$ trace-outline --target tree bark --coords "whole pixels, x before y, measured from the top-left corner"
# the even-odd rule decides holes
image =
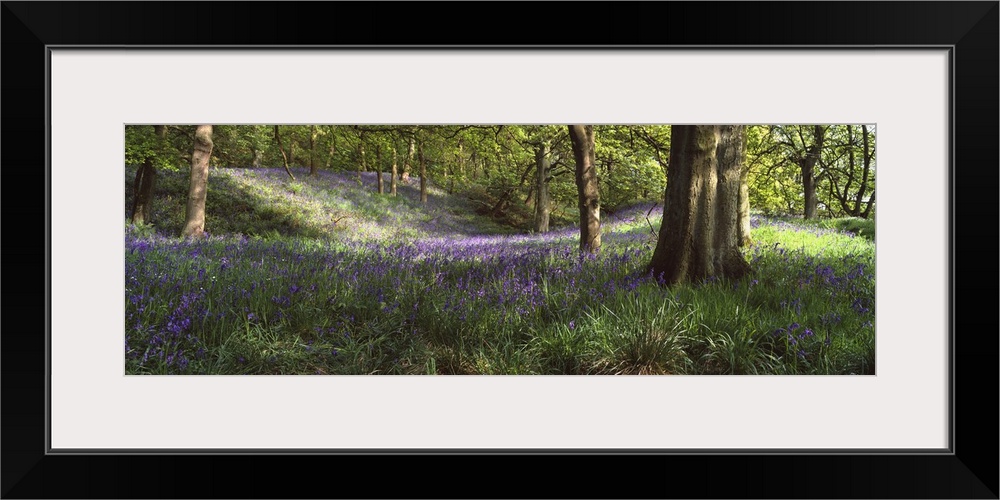
[[[580,228],[581,232],[580,245],[580,250],[591,253],[598,253],[601,243],[600,208],[600,201],[596,165],[596,158],[594,129],[593,125],[568,125],[576,166],[576,182],[578,189],[578,203],[580,214]]]
[[[181,237],[200,237],[204,235],[205,221],[205,206],[207,195],[207,183],[209,160],[211,156],[213,147],[212,135],[213,125],[199,125],[195,133],[191,164],[191,170],[189,191],[186,209],[186,220]]]
[[[749,265],[739,251],[738,231],[740,182],[744,135],[744,126],[705,126],[673,125],[668,177],[664,198],[664,213],[655,250],[647,270],[668,285],[684,282],[693,282],[713,276],[728,278],[740,278],[750,271]]]
[[[549,167],[549,144],[542,142],[536,145],[535,154],[536,165],[535,202],[535,230],[538,232],[546,232],[549,230],[550,208],[547,179]]]
[[[426,175],[426,162],[423,150],[423,146],[422,142],[419,146],[418,150],[420,173],[420,199],[421,203],[427,203]]]
[[[397,172],[397,151],[395,142],[392,147],[392,160],[390,182],[390,193],[393,197],[397,195]]]
[[[275,124],[274,129],[275,138],[277,142],[282,156],[284,168],[293,181],[295,180],[294,176],[291,172],[289,166],[289,161],[284,149],[279,131],[279,126]]]

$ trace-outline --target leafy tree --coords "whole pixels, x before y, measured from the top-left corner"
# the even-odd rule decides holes
[[[596,145],[596,158],[600,175],[601,203],[605,209],[626,205],[653,197],[659,199],[666,182],[666,171],[669,154],[669,125],[650,125],[634,126],[614,125],[596,127],[596,134],[600,139]]]
[[[836,216],[843,215],[868,219],[872,213],[875,198],[874,175],[874,128],[866,125],[831,126],[835,134],[832,151],[822,159],[827,176],[827,199],[825,204],[832,215]]]
[[[157,173],[156,165],[170,167],[172,162],[176,160],[176,154],[172,154],[166,139],[166,126],[162,125],[149,126],[126,127],[126,163],[135,163],[141,160],[141,165],[137,170],[133,187],[134,194],[132,207],[130,211],[132,223],[139,224],[150,221],[152,211],[153,195]]]
[[[822,170],[817,168],[824,146],[826,127],[819,125],[775,126],[773,130],[777,136],[777,142],[781,146],[786,159],[799,167],[803,196],[803,215],[805,219],[815,219],[818,199],[817,194],[817,186],[823,174]]]

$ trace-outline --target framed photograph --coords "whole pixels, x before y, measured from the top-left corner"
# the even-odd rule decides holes
[[[302,497],[310,490],[286,480],[300,467],[337,467],[345,477],[375,468],[388,472],[392,485],[345,485],[329,496],[444,496],[455,487],[429,486],[413,464],[435,464],[490,485],[462,496],[905,497],[998,498],[996,429],[975,422],[996,422],[996,318],[971,305],[996,294],[956,276],[993,276],[994,224],[954,232],[996,214],[998,2],[758,4],[663,3],[567,10],[566,26],[601,20],[612,46],[595,34],[568,45],[514,44],[442,22],[415,22],[416,16],[443,19],[429,5],[334,4],[334,18],[321,17],[316,4],[165,4],[4,2],[4,159],[10,186],[44,186],[44,208],[27,211],[42,198],[26,188],[7,221],[15,270],[37,262],[46,274],[37,291],[8,299],[9,322],[21,308],[45,319],[41,326],[10,326],[4,338],[3,497],[63,496]],[[121,220],[129,127],[158,123],[182,125],[437,124],[871,124],[877,127],[878,185],[875,326],[876,363],[870,375],[590,376],[534,375],[400,376],[242,376],[227,372],[208,375],[135,376],[122,357],[128,280]],[[162,480],[165,468],[254,468],[254,479]],[[607,483],[554,477],[550,460],[608,476]],[[524,25],[523,13],[492,9],[497,21]],[[442,43],[438,29],[465,36],[461,44]],[[718,24],[698,28],[691,20],[710,18]],[[516,472],[519,484],[501,480]]]

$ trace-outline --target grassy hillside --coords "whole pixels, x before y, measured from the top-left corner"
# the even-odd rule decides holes
[[[419,180],[398,181],[397,196],[377,196],[375,172],[362,172],[359,180],[357,174],[320,171],[318,176],[310,178],[308,169],[292,168],[294,181],[281,169],[210,169],[206,207],[206,231],[212,234],[227,234],[253,236],[288,236],[327,239],[361,239],[401,237],[413,238],[447,234],[504,233],[511,230],[489,219],[475,215],[477,206],[465,197],[448,195],[438,187],[428,186],[428,204],[421,204],[419,198]],[[145,229],[164,236],[178,236],[183,226],[189,178],[187,172],[159,172],[156,185],[152,227]],[[126,169],[125,190],[125,215],[127,219],[133,196],[132,180],[136,172],[133,167]],[[389,188],[388,173],[384,177],[386,192]]]

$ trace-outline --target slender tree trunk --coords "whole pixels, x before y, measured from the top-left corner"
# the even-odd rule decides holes
[[[151,216],[152,204],[152,194],[153,194],[156,172],[151,158],[147,157],[142,165],[137,171],[134,183],[133,192],[134,196],[131,214],[131,221],[135,224],[141,224],[149,221]]]
[[[426,174],[426,160],[424,156],[423,147],[422,142],[419,146],[418,150],[420,173],[420,197],[421,203],[427,203]]]
[[[867,125],[861,125],[862,134],[863,156],[863,164],[862,179],[855,200],[855,216],[863,215],[861,209],[864,199],[870,172],[870,157],[868,153],[869,149],[869,139]],[[869,212],[866,208],[865,213]]]
[[[139,224],[151,221],[153,196],[157,174],[156,170],[151,158],[147,157],[141,167],[137,170],[133,190],[134,195],[131,216],[132,223]],[[154,125],[154,134],[157,139],[157,150],[162,150],[166,139],[166,127],[162,125]]]
[[[204,235],[205,223],[205,206],[207,195],[207,182],[209,162],[213,148],[212,133],[213,125],[199,125],[195,133],[191,164],[191,170],[189,191],[186,209],[186,220],[181,237],[200,237]]]
[[[384,188],[381,167],[382,166],[381,159],[381,145],[376,143],[376,162],[375,166],[377,181],[377,192],[380,194],[384,194]]]
[[[312,125],[310,132],[310,143],[309,141],[310,149],[309,159],[310,163],[310,176],[315,177],[318,172],[318,168],[315,161],[315,145],[317,134],[317,130],[315,125]]]
[[[251,146],[251,166],[254,168],[261,168],[262,164],[261,151],[255,147]]]
[[[853,208],[849,203],[849,191],[854,179],[855,160],[854,153],[855,143],[854,145],[853,129],[851,125],[847,125],[848,141],[848,149],[847,153],[848,161],[847,179],[842,195],[838,186],[837,190],[836,197],[839,200],[841,207],[847,215],[857,216],[859,209],[857,202]],[[831,178],[831,184],[836,184],[835,178]]]
[[[861,217],[867,219],[870,215],[875,202],[875,190],[873,190],[870,196],[864,211],[861,215]]]
[[[592,253],[598,253],[601,244],[600,201],[596,165],[595,137],[593,125],[568,125],[576,166],[576,182],[578,189],[578,203],[580,214],[580,225],[581,233],[580,246],[581,250]]]
[[[684,282],[692,282],[712,276],[738,278],[749,272],[750,268],[738,248],[738,214],[744,126],[707,126],[673,125],[668,177],[664,203],[664,212],[657,245],[647,270],[669,285]]]
[[[454,183],[456,175],[455,174],[453,165],[448,165],[445,169],[445,175],[448,182],[448,194],[450,195],[454,193]]]
[[[824,137],[823,130],[821,125],[815,125],[813,132],[814,140],[813,144],[807,151],[805,156],[800,164],[803,181],[805,207],[804,208],[804,218],[809,220],[816,217],[817,204],[815,166],[820,158],[824,141]]]
[[[331,125],[329,130],[330,138],[330,144],[326,164],[326,168],[329,169],[332,167],[333,159],[336,152],[336,140],[335,127]]]
[[[406,159],[405,159],[402,171],[400,175],[400,180],[406,181],[409,179],[411,166],[413,162],[414,157],[415,139],[412,132],[408,139],[408,147]]]
[[[284,149],[279,131],[279,126],[275,124],[274,129],[275,138],[277,142],[282,156],[284,168],[289,176],[294,180],[295,180],[294,176],[291,172],[289,166],[289,161]]]
[[[549,167],[549,146],[545,141],[536,146],[535,152],[536,168],[535,197],[535,230],[538,232],[546,232],[549,230],[550,208],[547,179]]]
[[[397,153],[396,144],[394,143],[392,147],[392,160],[390,182],[390,193],[393,197],[397,195]]]
[[[360,183],[362,176],[362,171],[367,171],[366,158],[366,154],[364,144],[364,139],[365,135],[363,131],[359,134],[358,152],[359,162],[357,168],[357,178]]]
[[[816,185],[813,175],[813,162],[806,160],[801,167],[803,179],[804,197],[804,219],[810,219],[815,218],[817,206]]]

